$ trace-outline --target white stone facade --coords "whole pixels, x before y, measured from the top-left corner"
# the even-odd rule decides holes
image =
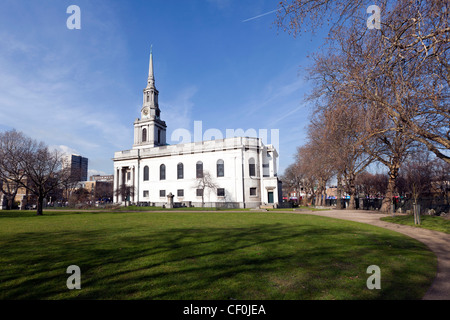
[[[132,149],[116,152],[114,156],[114,190],[118,190],[123,185],[129,186],[133,191],[126,200],[120,193],[114,195],[114,203],[123,203],[127,200],[136,204],[160,206],[168,204],[168,195],[172,194],[175,206],[183,205],[190,206],[220,206],[232,208],[256,208],[262,205],[273,205],[275,208],[281,199],[281,187],[277,175],[277,152],[272,145],[265,146],[259,138],[239,137],[173,145],[166,145],[166,126],[164,121],[160,120],[160,112],[158,104],[158,92],[154,86],[153,63],[151,54],[148,85],[144,92],[144,101],[140,119],[134,122],[134,141]],[[204,188],[202,197],[198,187],[200,172],[204,176],[208,173],[214,186],[213,188]]]

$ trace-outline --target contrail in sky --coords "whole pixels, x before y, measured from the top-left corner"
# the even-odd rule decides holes
[[[279,9],[275,9],[277,10],[273,10],[269,12],[264,13],[254,17],[244,20],[241,22],[245,22],[256,19],[261,17],[275,12],[281,10]]]

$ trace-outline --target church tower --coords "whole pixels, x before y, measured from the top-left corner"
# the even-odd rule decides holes
[[[137,119],[134,123],[134,148],[163,146],[166,145],[166,123],[160,119],[160,111],[158,101],[158,97],[159,93],[155,86],[155,82],[153,66],[153,60],[152,49],[150,55],[148,79],[146,88],[143,91],[143,104],[141,110],[141,119]]]

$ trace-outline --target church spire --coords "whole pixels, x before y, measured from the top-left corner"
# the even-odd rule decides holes
[[[149,66],[148,83],[147,88],[155,88],[155,83],[153,67],[153,58],[152,51],[152,47],[151,45],[150,56]]]
[[[143,105],[141,111],[141,119],[137,119],[134,124],[135,128],[135,142],[134,147],[149,147],[162,146],[166,145],[166,126],[165,121],[161,120],[160,115],[160,111],[158,103],[158,97],[159,93],[155,86],[155,82],[153,66],[153,57],[152,48],[150,49],[149,65],[148,82],[146,87],[143,91]]]
[[[159,119],[160,113],[158,102],[158,95],[159,93],[155,86],[155,82],[153,66],[153,59],[152,46],[150,52],[149,65],[149,69],[147,85],[144,91],[143,103],[142,112],[142,119],[149,118],[154,118]]]

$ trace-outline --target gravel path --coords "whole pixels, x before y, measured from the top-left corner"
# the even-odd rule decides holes
[[[423,298],[423,300],[450,300],[450,235],[445,233],[409,226],[390,223],[379,219],[388,215],[376,212],[356,210],[331,210],[329,211],[299,211],[295,213],[310,214],[348,220],[365,223],[388,229],[407,235],[420,241],[426,245],[436,254],[438,262],[436,276],[431,286]]]

